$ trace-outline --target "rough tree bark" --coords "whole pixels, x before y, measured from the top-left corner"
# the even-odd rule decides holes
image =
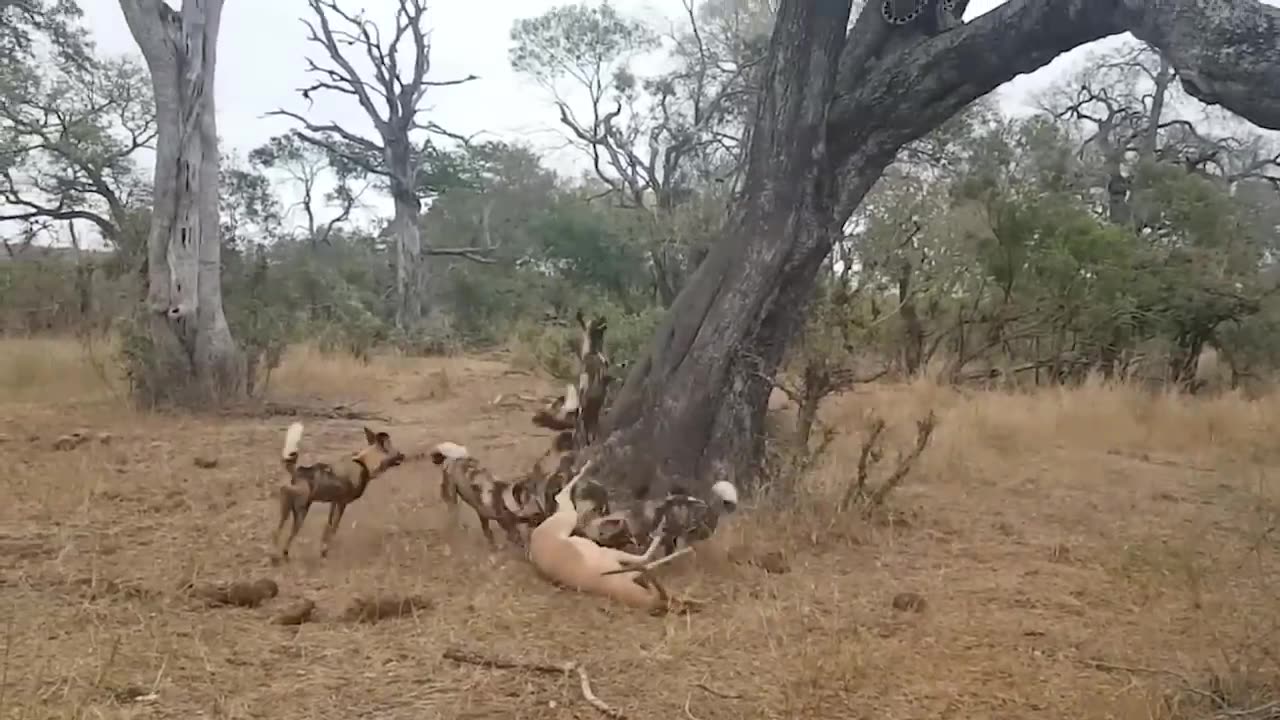
[[[171,9],[163,0],[119,0],[127,22],[149,68],[155,97],[157,127],[154,202],[148,241],[147,329],[152,345],[147,378],[134,378],[146,401],[208,403],[235,398],[244,392],[244,361],[232,337],[224,314],[220,281],[220,254],[218,188],[219,164],[214,100],[216,49],[223,0],[184,0],[180,10]]]
[[[770,380],[800,322],[820,265],[845,222],[903,145],[923,136],[969,104],[1010,79],[1039,68],[1073,47],[1127,30],[1164,51],[1193,97],[1226,107],[1264,127],[1280,130],[1280,9],[1245,0],[1012,0],[971,22],[930,37],[912,27],[892,28],[880,16],[880,3],[868,3],[846,37],[851,0],[782,0],[771,40],[763,89],[754,119],[743,191],[723,235],[677,298],[655,336],[648,357],[634,366],[608,417],[592,475],[613,488],[639,497],[661,495],[675,484],[704,496],[712,483],[724,478],[745,486],[759,453]]]

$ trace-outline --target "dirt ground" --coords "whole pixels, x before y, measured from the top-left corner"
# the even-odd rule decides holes
[[[687,562],[669,567],[667,586],[708,606],[696,615],[655,618],[550,586],[511,548],[490,554],[468,510],[464,527],[451,531],[438,499],[438,470],[425,462],[381,476],[347,513],[328,560],[317,557],[325,511],[313,512],[286,566],[268,562],[280,446],[290,418],[150,416],[129,412],[68,342],[0,342],[0,489],[0,621],[5,640],[0,675],[0,718],[601,718],[580,696],[576,676],[479,667],[444,658],[447,648],[527,661],[582,663],[599,697],[633,718],[1234,718],[1280,698],[1280,565],[1279,400],[1193,400],[1098,387],[1035,394],[961,393],[928,385],[873,387],[832,400],[823,418],[840,432],[827,455],[787,503],[749,504]],[[439,360],[381,359],[368,366],[299,351],[272,378],[271,399],[314,407],[345,406],[386,416],[370,423],[408,451],[447,439],[466,444],[499,474],[521,471],[543,450],[549,435],[530,424],[531,402],[492,403],[499,394],[548,394],[552,382],[495,357]],[[853,475],[869,411],[889,422],[888,464],[929,408],[941,418],[934,441],[902,488],[870,519],[827,508]],[[281,594],[257,608],[202,607],[183,586],[260,578],[274,579]],[[351,452],[362,438],[359,421],[308,419],[302,457],[325,460]],[[344,611],[360,597],[416,597],[416,610],[373,623],[348,620]],[[303,597],[316,603],[314,620],[298,626],[273,625],[272,618]],[[781,553],[787,566],[774,573],[735,560],[761,551]],[[90,439],[71,450],[54,450],[56,439],[77,430]]]

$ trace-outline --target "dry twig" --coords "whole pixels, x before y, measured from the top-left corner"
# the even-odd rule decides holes
[[[1170,677],[1180,682],[1188,692],[1207,699],[1221,710],[1226,710],[1224,703],[1218,696],[1213,693],[1198,687],[1184,675],[1168,669],[1121,665],[1098,660],[1087,659],[1081,661],[1082,664],[1093,669],[1109,672],[1126,672],[1136,674],[1154,675]],[[1223,717],[1222,714],[1215,717]]]
[[[721,690],[712,687],[702,680],[694,684],[694,686],[712,695],[726,699],[741,699],[743,696],[739,693]]]
[[[564,674],[576,672],[580,682],[580,692],[585,701],[606,716],[619,720],[626,718],[624,714],[606,703],[597,696],[592,689],[587,671],[578,662],[569,662],[557,664],[488,657],[475,652],[451,647],[444,652],[443,657],[456,662],[475,665],[482,667],[500,669],[520,669],[549,674]]]
[[[918,421],[916,441],[911,450],[898,456],[896,466],[889,476],[873,490],[868,490],[868,479],[871,467],[882,457],[879,442],[885,429],[884,419],[874,418],[870,424],[868,435],[861,448],[856,477],[848,486],[838,506],[844,512],[860,501],[868,511],[883,504],[891,492],[903,481],[927,446],[937,425],[936,414],[931,410],[926,417]]]

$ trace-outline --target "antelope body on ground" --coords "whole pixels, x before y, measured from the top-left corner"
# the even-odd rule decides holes
[[[529,558],[540,574],[559,585],[576,590],[604,596],[632,607],[657,612],[665,611],[669,605],[669,596],[659,583],[646,573],[654,567],[671,559],[674,555],[655,562],[651,561],[659,546],[655,539],[645,554],[634,554],[600,545],[588,538],[573,535],[580,519],[572,499],[573,489],[590,466],[590,461],[555,495],[555,511],[532,531],[529,544]]]

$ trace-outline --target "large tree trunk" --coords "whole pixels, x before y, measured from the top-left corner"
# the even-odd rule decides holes
[[[171,10],[162,0],[120,0],[126,19],[150,69],[156,102],[157,128],[154,203],[148,240],[147,328],[150,344],[146,376],[133,378],[145,402],[173,401],[203,405],[237,397],[244,393],[244,361],[230,333],[223,309],[220,279],[220,252],[218,190],[219,163],[214,102],[214,70],[222,0],[185,0],[180,11]]]
[[[771,40],[762,93],[754,120],[743,191],[723,235],[673,303],[645,359],[633,368],[604,425],[607,436],[591,473],[606,484],[639,497],[661,495],[674,485],[704,495],[712,483],[725,478],[743,486],[758,458],[770,382],[812,291],[819,266],[847,219],[903,145],[925,135],[973,101],[1020,74],[1033,71],[1077,45],[1128,30],[1163,50],[1196,98],[1226,106],[1265,127],[1280,128],[1280,50],[1275,43],[1280,11],[1249,0],[1226,5],[1219,0],[1011,0],[976,20],[931,38],[911,27],[892,29],[880,16],[880,3],[868,3],[845,41],[851,0],[782,0]]]
[[[422,260],[422,232],[418,225],[423,205],[411,188],[392,180],[392,198],[396,204],[396,211],[389,229],[396,240],[396,327],[402,331],[415,331],[422,325],[422,306],[425,302],[426,284],[426,269]]]
[[[388,147],[386,161],[390,171],[390,187],[394,205],[394,214],[390,229],[395,242],[396,274],[395,305],[395,326],[401,330],[417,330],[421,325],[425,296],[427,275],[422,252],[420,222],[421,203],[413,186],[413,161],[410,149],[396,147],[397,139],[385,138]]]
[[[665,493],[668,486],[698,487],[697,479],[714,475],[732,480],[739,464],[733,460],[758,456],[770,377],[777,367],[811,293],[817,271],[841,225],[835,221],[835,168],[827,161],[827,122],[851,0],[815,0],[782,4],[770,48],[768,81],[755,118],[742,197],[730,218],[725,237],[713,247],[671,307],[648,358],[632,372],[609,416],[609,429],[620,429],[604,445],[620,461],[601,471],[627,483],[636,493]]]

